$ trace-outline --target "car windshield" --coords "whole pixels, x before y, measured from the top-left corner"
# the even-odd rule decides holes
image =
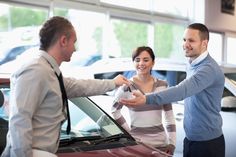
[[[116,125],[114,121],[101,109],[97,106],[96,105],[93,101],[86,97],[77,97],[79,98],[74,98],[69,100],[69,106],[71,121],[71,132],[68,136],[66,133],[67,120],[62,126],[61,131],[61,141],[74,138],[73,139],[77,138],[79,140],[87,140],[92,138],[97,137],[97,139],[106,138],[111,136],[124,134],[124,133],[118,125]],[[1,99],[0,114],[0,118],[5,120],[8,121],[9,98],[10,94],[10,88],[6,87],[1,87],[0,89],[2,94]]]
[[[123,133],[119,127],[115,124],[113,120],[98,107],[89,99],[85,97],[80,97],[78,98],[70,99],[69,103],[69,107],[71,119],[71,133],[67,136],[66,131],[67,122],[64,123],[62,127],[61,134],[61,138],[64,139],[74,137],[83,137],[81,138],[88,137],[95,137],[93,136],[104,138],[102,137],[107,137],[112,136],[117,134],[121,134]]]
[[[225,76],[225,86],[227,89],[228,93],[231,93],[229,94],[225,94],[226,92],[224,94],[224,96],[236,96],[236,73],[226,73]]]
[[[229,73],[224,75],[227,77],[228,78],[236,85],[236,73]]]

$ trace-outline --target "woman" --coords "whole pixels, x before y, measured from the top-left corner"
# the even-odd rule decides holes
[[[120,87],[117,91],[115,95],[115,100],[112,109],[112,113],[116,121],[123,127],[130,132],[133,137],[142,142],[146,144],[151,145],[171,155],[173,155],[175,149],[176,137],[176,129],[174,116],[171,104],[159,105],[146,105],[138,107],[132,108],[128,108],[129,110],[131,123],[129,126],[126,120],[121,113],[121,110],[124,104],[117,103],[121,97],[132,97],[131,90],[139,90],[145,94],[163,90],[168,86],[166,81],[160,80],[158,78],[154,78],[151,74],[151,70],[155,63],[155,56],[152,49],[149,47],[142,46],[137,48],[132,55],[132,59],[136,70],[136,74],[130,79],[131,83],[130,88],[126,85]]]

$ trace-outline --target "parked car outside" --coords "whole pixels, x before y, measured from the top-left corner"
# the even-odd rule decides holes
[[[93,78],[92,72],[91,74],[89,71],[88,66],[89,66],[99,60],[102,59],[102,55],[97,53],[91,54],[81,54],[77,51],[73,53],[73,54],[70,62],[63,62],[60,67],[61,71],[63,72],[64,76],[72,76],[78,78]],[[30,59],[36,56],[39,49],[39,46],[37,45],[33,46],[27,47],[27,49],[16,56],[15,55],[17,54],[12,54],[12,60],[10,60],[1,65],[0,63],[0,73],[11,73],[14,71],[25,62]]]
[[[151,157],[167,157],[168,155],[150,146],[144,144],[137,141],[117,123],[105,112],[95,103],[91,99],[87,97],[78,97],[69,100],[69,105],[71,120],[71,132],[68,136],[66,133],[66,123],[63,124],[61,129],[60,142],[59,148],[56,154],[59,157],[125,157],[142,157],[146,156]],[[10,84],[9,75],[5,74],[0,74],[0,133],[0,153],[2,153],[6,143],[6,134],[8,130],[8,114],[10,91]]]
[[[226,157],[235,157],[236,151],[234,147],[236,144],[236,127],[233,126],[236,119],[236,65],[230,65],[220,64],[221,67],[225,75],[225,84],[224,93],[222,99],[222,109],[221,113],[223,120],[223,132],[225,137],[226,147]],[[97,62],[91,66],[91,70],[95,70],[93,72],[94,78],[101,79],[109,79],[114,78],[117,74],[122,74],[129,78],[130,78],[135,72],[131,58],[118,58],[114,59],[109,59],[101,60]],[[156,76],[161,79],[167,80],[170,86],[176,85],[183,80],[186,76],[185,70],[186,66],[185,63],[183,63],[166,59],[157,59],[154,67],[152,72],[156,78]],[[183,101],[180,101],[172,103],[173,110],[175,115],[177,131],[176,130],[177,135],[176,148],[174,155],[174,157],[182,157],[183,147],[183,141],[185,134],[183,127],[184,110]],[[108,92],[107,95],[91,97],[94,101],[108,113],[111,115],[111,105],[114,99],[113,95],[115,91],[111,92]],[[122,107],[122,112],[128,123],[130,122],[128,114],[129,113],[126,107]],[[107,102],[105,103],[101,102]]]
[[[0,65],[1,65],[8,62],[13,60],[16,59],[17,56],[22,54],[23,53],[28,49],[33,48],[31,47],[35,47],[38,45],[31,44],[33,45],[29,44],[21,44],[23,45],[19,45],[12,47],[11,47],[7,49],[2,52],[0,52]]]
[[[74,53],[72,54],[70,62],[64,62],[61,64],[70,64],[72,66],[81,66],[79,67],[89,66],[96,62],[97,61],[101,59],[102,59],[102,54],[98,53],[93,53],[89,54],[80,52],[78,51],[74,51],[76,52],[72,52]]]
[[[97,61],[101,59],[102,59],[102,55],[97,53],[91,54],[84,54],[77,51],[72,54],[71,59],[69,62],[62,62],[62,64],[60,66],[61,71],[63,72],[64,76],[72,76],[78,78],[93,78],[93,76],[91,72],[90,74],[88,67]]]

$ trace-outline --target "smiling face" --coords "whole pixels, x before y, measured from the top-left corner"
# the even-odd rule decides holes
[[[154,61],[151,57],[149,53],[145,50],[143,51],[136,57],[135,57],[134,61],[134,65],[137,73],[139,75],[150,75],[151,70],[155,62]]]
[[[199,56],[204,52],[208,49],[207,48],[208,40],[205,40],[201,39],[199,30],[193,29],[186,29],[184,33],[183,42],[183,49],[185,52],[185,56],[190,58],[190,60],[194,60],[195,59]]]

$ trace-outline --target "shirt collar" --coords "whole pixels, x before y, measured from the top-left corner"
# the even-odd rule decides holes
[[[193,66],[199,63],[207,57],[208,53],[208,51],[206,51],[203,53],[191,62],[190,65]]]
[[[59,67],[55,59],[45,51],[41,50],[39,51],[40,55],[41,56],[46,59],[46,60],[50,65],[56,73],[58,76],[59,76],[61,72],[60,71]]]

